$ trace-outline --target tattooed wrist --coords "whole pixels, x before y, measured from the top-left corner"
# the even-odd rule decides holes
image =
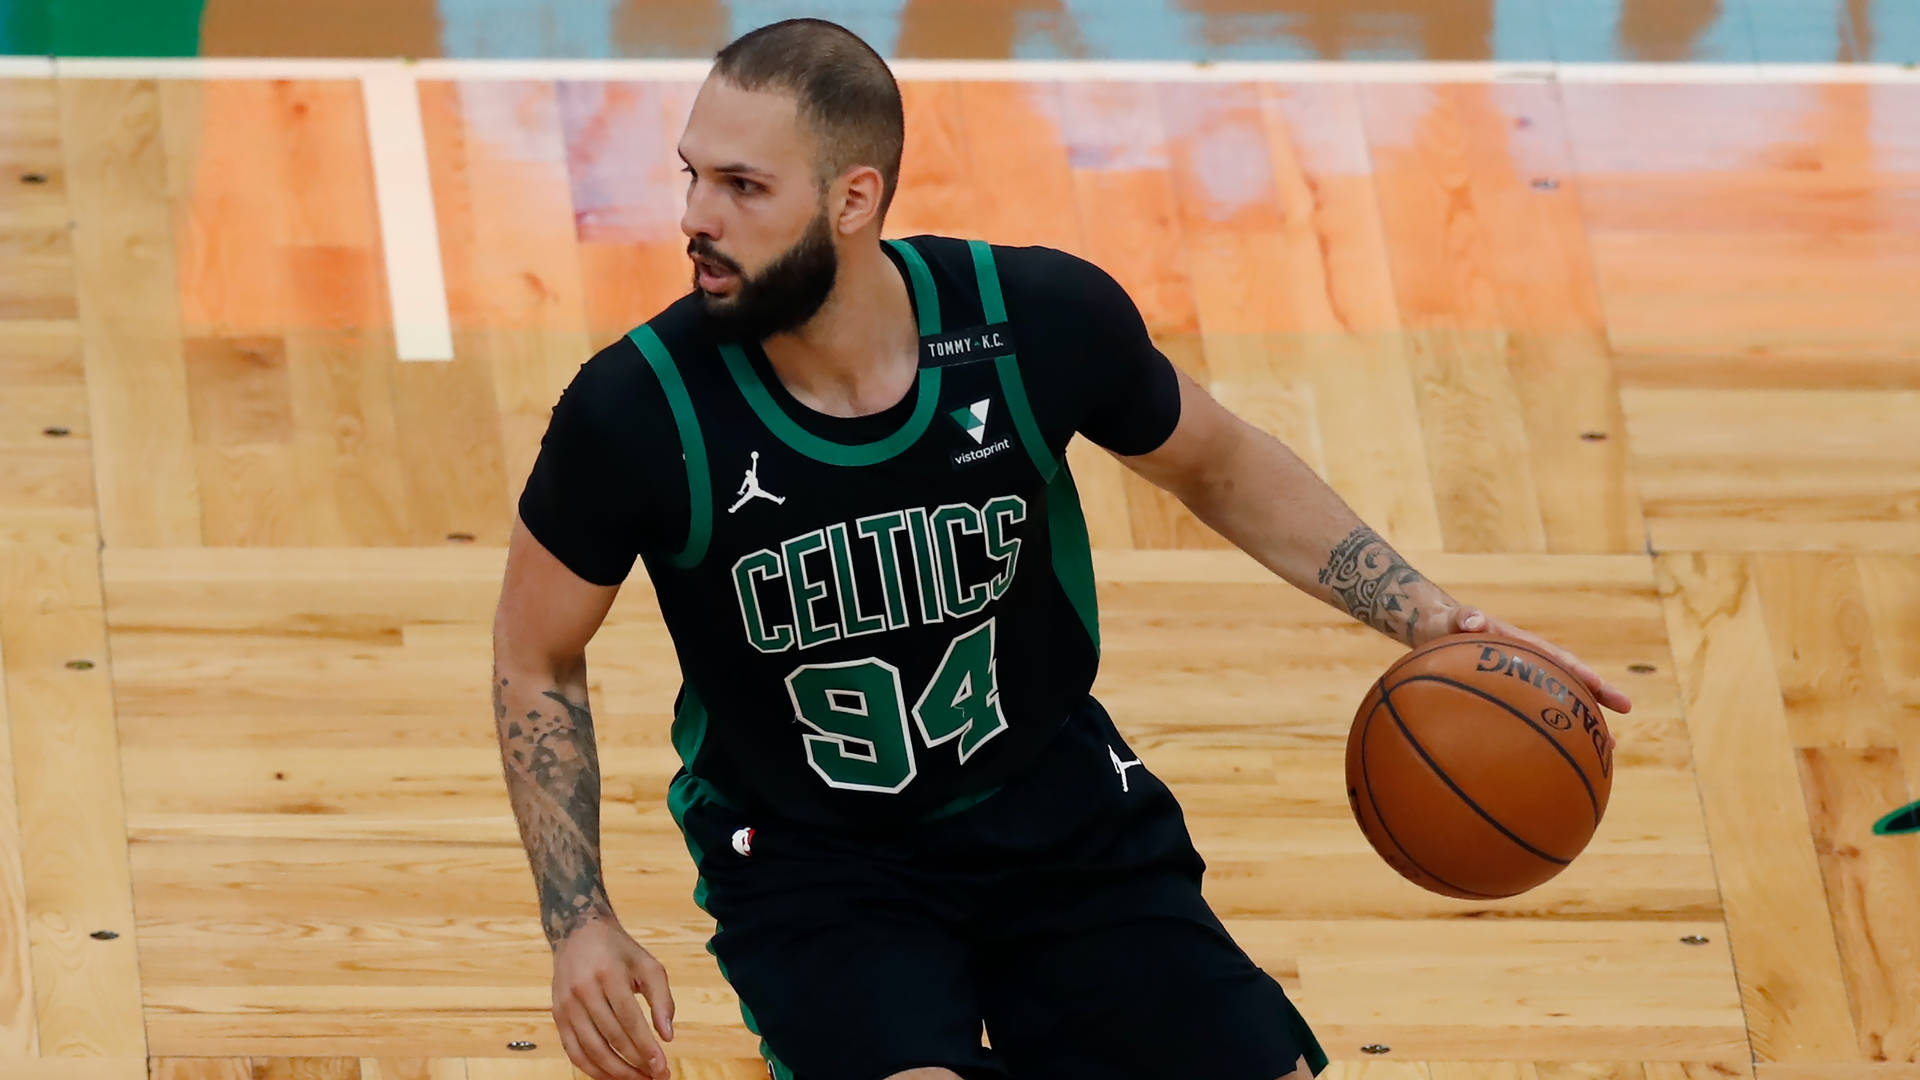
[[[613,916],[601,876],[599,854],[600,772],[590,710],[584,702],[574,702],[557,688],[542,690],[539,696],[553,703],[550,708],[532,708],[516,716],[527,701],[509,708],[510,681],[495,674],[494,705],[508,789],[538,891],[543,931],[553,947],[584,923]]]
[[[1422,613],[1414,594],[1416,588],[1429,583],[1369,527],[1362,525],[1354,530],[1331,550],[1327,564],[1318,572],[1317,581],[1331,591],[1333,600],[1352,616],[1386,634],[1411,645]]]

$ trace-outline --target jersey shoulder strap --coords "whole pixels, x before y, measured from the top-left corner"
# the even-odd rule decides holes
[[[1031,408],[1020,372],[1016,351],[1011,347],[993,359],[1000,383],[1020,441],[1029,458],[1045,482],[1051,483],[1060,465],[1046,443]],[[1009,320],[992,246],[984,241],[972,240],[968,242],[983,312],[988,328],[1007,325]],[[1012,334],[1008,333],[1005,340],[1013,342]]]
[[[679,551],[667,557],[668,564],[677,569],[689,569],[703,562],[711,536],[712,518],[712,494],[705,443],[693,404],[671,353],[649,323],[636,328],[627,335],[655,373],[667,402],[681,443],[689,495],[689,526],[687,539]]]

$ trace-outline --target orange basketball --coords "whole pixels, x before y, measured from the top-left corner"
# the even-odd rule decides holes
[[[1488,636],[1448,636],[1414,650],[1390,667],[1371,688],[1356,714],[1347,745],[1346,770],[1349,802],[1363,833],[1379,855],[1400,874],[1430,891],[1467,900],[1515,896],[1554,877],[1584,849],[1602,818],[1610,795],[1612,762],[1604,718],[1588,691],[1551,659],[1527,644]]]

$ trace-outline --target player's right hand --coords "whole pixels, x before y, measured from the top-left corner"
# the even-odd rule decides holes
[[[669,1080],[667,1057],[654,1037],[654,1029],[665,1042],[672,1039],[673,1002],[664,967],[611,919],[596,919],[582,924],[561,941],[554,954],[553,1016],[566,1052],[573,1064],[595,1080]],[[652,1011],[652,1031],[639,1006],[635,993],[644,995]]]

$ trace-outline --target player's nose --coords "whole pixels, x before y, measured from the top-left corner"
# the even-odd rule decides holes
[[[722,238],[722,226],[711,199],[705,196],[701,185],[695,183],[689,191],[680,224],[683,234],[692,239],[702,236],[716,242]]]

